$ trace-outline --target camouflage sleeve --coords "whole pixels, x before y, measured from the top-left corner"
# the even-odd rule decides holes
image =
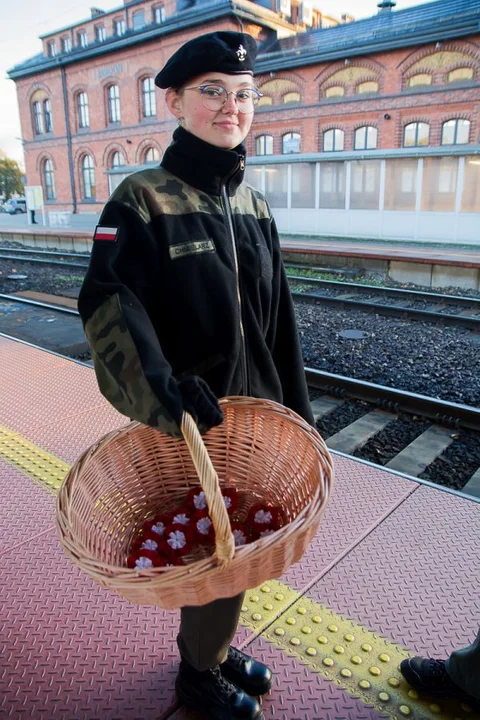
[[[290,290],[281,255],[281,249],[275,222],[272,217],[271,224],[271,238],[273,250],[273,264],[274,270],[273,277],[271,322],[267,337],[268,341],[278,373],[282,383],[283,395],[283,404],[297,413],[313,426],[315,425],[308,395],[301,346],[296,321],[293,301]]]
[[[155,287],[154,269],[158,267],[157,244],[148,224],[134,209],[116,201],[109,201],[101,216],[99,226],[117,232],[114,240],[94,241],[90,263],[80,294],[78,306],[92,354],[99,389],[108,401],[122,414],[173,435],[180,435],[179,426],[183,405],[177,383],[171,374],[171,367],[165,358],[158,338],[143,300],[148,294],[150,287]]]

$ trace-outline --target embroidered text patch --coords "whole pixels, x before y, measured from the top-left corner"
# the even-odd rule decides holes
[[[194,254],[205,253],[211,253],[216,251],[214,243],[212,239],[205,239],[207,240],[193,241],[172,245],[171,245],[169,249],[170,259],[176,259]]]

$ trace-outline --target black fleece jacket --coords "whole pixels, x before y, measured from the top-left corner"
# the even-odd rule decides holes
[[[203,378],[218,398],[228,395],[247,395],[275,400],[289,407],[313,424],[291,296],[283,267],[277,230],[264,196],[243,182],[246,153],[243,145],[229,151],[212,146],[179,127],[159,167],[131,174],[118,186],[105,207],[96,230],[90,264],[79,298],[79,309],[92,352],[100,390],[121,413],[170,433],[179,433],[173,418],[181,416],[182,402],[177,381],[193,374]]]

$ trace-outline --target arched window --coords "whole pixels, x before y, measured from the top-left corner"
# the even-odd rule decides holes
[[[89,118],[88,97],[86,92],[80,92],[77,96],[77,105],[78,127],[81,128],[89,128]]]
[[[336,86],[332,86],[326,89],[325,92],[325,97],[329,98],[330,97],[337,97],[344,96],[345,94],[345,89],[343,86],[337,85]]]
[[[463,68],[458,68],[449,72],[447,76],[447,83],[455,82],[459,82],[473,79],[474,75],[473,68],[465,67]]]
[[[150,163],[159,162],[160,158],[159,152],[157,148],[153,147],[150,147],[145,150],[144,155],[144,163]]]
[[[377,93],[379,88],[378,82],[374,81],[367,81],[361,83],[356,86],[356,93],[358,94],[373,93]]]
[[[50,159],[46,159],[43,164],[42,172],[43,178],[43,182],[46,200],[55,200],[54,174],[53,167],[52,163]]]
[[[152,117],[156,116],[156,101],[154,80],[153,77],[148,77],[143,79],[141,83],[142,93],[142,111],[143,117]]]
[[[323,151],[327,152],[344,151],[344,131],[340,129],[334,129],[327,130],[323,134]]]
[[[45,128],[42,104],[40,101],[35,101],[32,106],[33,111],[33,115],[34,131],[36,135],[40,135],[45,133]]]
[[[110,123],[115,123],[120,122],[120,106],[119,87],[116,85],[112,85],[107,88],[108,108],[108,118]]]
[[[364,126],[359,128],[355,132],[354,145],[354,149],[356,150],[375,149],[377,146],[377,129],[372,126]]]
[[[263,95],[259,100],[257,104],[257,107],[264,106],[269,106],[273,105],[273,98],[267,95]]]
[[[93,161],[92,157],[89,155],[84,155],[81,162],[81,163],[83,194],[84,199],[95,199],[96,195],[95,173]]]
[[[256,138],[256,155],[269,155],[273,154],[273,136],[269,135],[261,135]]]
[[[120,151],[114,151],[111,157],[111,169],[121,166],[125,164],[124,154]]]
[[[300,93],[298,92],[290,92],[283,95],[282,100],[283,104],[295,103],[300,102],[301,98]]]
[[[468,144],[469,140],[470,125],[470,121],[462,119],[453,119],[443,123],[442,128],[442,132],[441,145]]]
[[[45,130],[48,134],[53,131],[53,121],[52,114],[51,103],[49,99],[45,99],[43,103],[43,107],[45,123]]]
[[[407,84],[408,87],[427,86],[432,84],[432,75],[425,73],[420,73],[415,75],[414,75],[408,79]]]
[[[301,138],[300,134],[296,133],[288,133],[282,136],[282,154],[299,153],[300,151],[300,144]]]
[[[406,125],[404,128],[404,137],[403,146],[408,147],[427,146],[429,143],[429,131],[430,129],[428,124],[423,122],[414,122]]]

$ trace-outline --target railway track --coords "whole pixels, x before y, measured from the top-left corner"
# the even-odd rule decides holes
[[[480,332],[480,299],[472,297],[456,296],[409,290],[311,278],[288,275],[293,297],[299,302],[320,303],[352,308],[388,316],[399,317],[458,326]],[[301,291],[294,289],[300,282],[303,287]],[[366,293],[370,296],[368,300],[362,298]],[[318,288],[326,290],[323,294]],[[390,300],[386,305],[385,299]]]
[[[306,368],[307,383],[311,391],[313,413],[319,429],[330,449],[352,458],[365,460],[376,466],[416,478],[421,482],[445,485],[480,499],[480,408],[463,405],[312,369]],[[450,484],[444,482],[443,476],[437,479],[435,467],[460,444],[466,442],[477,446],[461,464]],[[0,301],[28,305],[60,314],[78,316],[77,309],[60,305],[61,297],[49,302],[11,295],[0,294]],[[339,415],[344,417],[332,422]],[[401,432],[395,431],[400,426]]]
[[[43,250],[42,251],[19,248],[14,248],[0,247],[0,260],[8,260],[16,262],[39,264],[44,264],[67,267],[87,269],[88,265],[89,255],[85,254]]]

